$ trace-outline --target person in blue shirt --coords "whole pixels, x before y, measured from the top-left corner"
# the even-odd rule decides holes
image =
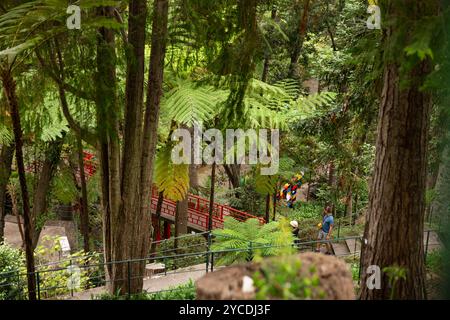
[[[322,222],[321,227],[319,231],[318,238],[319,241],[322,240],[330,240],[334,224],[334,219],[332,215],[332,210],[330,206],[328,206],[324,209],[324,213]],[[331,245],[328,241],[326,244],[327,250],[326,254],[332,254]],[[316,248],[316,252],[320,252],[320,247],[322,243],[318,242]]]

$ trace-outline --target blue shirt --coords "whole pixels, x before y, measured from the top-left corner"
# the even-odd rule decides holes
[[[328,233],[330,229],[330,225],[333,225],[334,223],[334,219],[332,215],[328,215],[323,218],[322,228],[323,232]]]

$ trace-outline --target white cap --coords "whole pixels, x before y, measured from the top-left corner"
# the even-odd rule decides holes
[[[290,225],[295,228],[299,227],[298,226],[298,222],[294,220],[290,222]]]

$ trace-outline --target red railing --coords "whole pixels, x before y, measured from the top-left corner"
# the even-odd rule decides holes
[[[204,231],[208,229],[209,209],[210,202],[206,199],[198,196],[189,194],[188,197],[188,226],[196,230]],[[262,224],[266,221],[262,218],[258,217],[222,204],[214,203],[213,206],[213,229],[219,228],[223,228],[224,218],[228,216],[234,218],[239,221],[245,221],[248,219],[254,218],[258,219]],[[176,210],[176,202],[164,198],[161,211],[161,217],[174,221]],[[158,198],[158,192],[154,187],[152,197],[152,210],[156,211],[156,209]]]
[[[198,196],[189,194],[188,197],[188,227],[198,230],[203,231],[208,230],[209,210],[210,203],[209,200]],[[214,203],[213,206],[213,229],[219,228],[223,228],[224,218],[228,216],[240,221],[245,221],[248,219],[257,218],[261,223],[265,223],[264,219],[222,204]],[[162,217],[175,222],[176,206],[176,202],[166,199],[165,198],[162,205],[161,214]],[[97,162],[94,155],[88,152],[84,152],[85,172],[88,177],[92,176],[95,172],[97,168]],[[158,199],[158,190],[154,187],[152,191],[151,208],[155,213]]]

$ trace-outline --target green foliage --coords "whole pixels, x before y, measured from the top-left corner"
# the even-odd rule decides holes
[[[183,200],[186,196],[189,186],[189,166],[185,164],[174,164],[171,159],[171,149],[169,145],[167,145],[158,152],[155,163],[154,180],[158,190],[163,192],[165,198],[175,201]]]
[[[300,222],[307,219],[316,219],[320,220],[322,216],[323,208],[324,208],[322,204],[315,202],[297,202],[293,210],[288,210],[287,215],[288,219],[292,220],[296,220]]]
[[[57,175],[53,178],[52,183],[52,187],[51,191],[54,197],[60,202],[67,205],[74,203],[79,195],[78,191],[73,180],[72,174],[69,169],[60,170]]]
[[[67,13],[67,1],[63,0],[37,0],[25,3],[12,8],[0,16],[0,44],[8,44],[7,48],[0,48],[0,58],[7,57],[10,63],[14,60],[17,55],[40,46],[49,40],[59,35],[69,33],[66,25]],[[83,20],[83,29],[97,29],[102,26],[109,28],[121,29],[122,25],[112,19],[99,18],[94,15],[86,15]],[[79,4],[82,10],[95,8],[96,7],[106,5],[116,6],[119,1],[107,0],[98,1],[88,0],[83,1]]]
[[[222,103],[226,98],[226,92],[214,89],[213,87],[205,85],[202,86],[191,81],[185,80],[178,80],[174,88],[164,95],[161,107],[166,114],[167,117],[180,124],[183,124],[189,127],[193,126],[194,122],[198,122],[200,123],[209,121],[217,114],[218,104]]]
[[[439,250],[434,250],[432,251],[427,253],[425,264],[426,262],[426,265],[427,269],[434,273],[438,273],[437,274],[441,273],[444,269],[444,265],[443,252]]]
[[[194,283],[191,279],[187,284],[182,285],[160,292],[156,293],[148,294],[149,298],[148,300],[196,300],[196,292]]]
[[[309,270],[302,270],[302,263],[297,256],[284,256],[279,259],[264,261],[261,266],[261,270],[256,272],[253,276],[254,283],[256,288],[256,299],[264,300],[277,299],[288,300],[311,299],[325,298],[324,292],[319,289],[320,281],[315,267],[310,267]]]
[[[39,273],[39,285],[41,298],[51,298],[70,293],[69,283],[78,276],[76,272],[70,273],[70,266],[76,267],[80,266],[79,281],[73,283],[79,283],[78,287],[73,288],[73,291],[80,291],[88,289],[97,284],[102,272],[97,265],[99,264],[99,254],[95,253],[85,253],[82,251],[75,252],[58,262],[49,263],[50,256],[57,257],[60,253],[61,248],[59,242],[59,237],[44,237],[43,242],[48,241],[50,245],[46,246],[41,245],[36,248],[35,253],[36,269]],[[24,299],[27,295],[27,284],[25,258],[21,250],[12,248],[6,245],[0,245],[0,300],[9,299]],[[95,265],[90,268],[89,265]]]
[[[205,256],[204,252],[207,251],[206,240],[204,235],[187,235],[177,240],[179,246],[175,248],[174,238],[163,240],[157,245],[155,262],[160,262],[165,264],[166,270],[170,270],[187,267],[194,265],[205,263]],[[197,255],[190,255],[183,257],[177,257],[177,255],[184,254],[193,254],[196,253],[200,253]],[[158,257],[167,257],[163,259]]]
[[[254,175],[250,175],[242,179],[240,187],[231,190],[227,189],[224,191],[223,195],[219,194],[219,190],[217,191],[216,202],[220,203],[224,203],[228,204],[234,208],[246,212],[259,216],[264,212],[265,204],[265,197],[260,193],[256,192],[256,185]]]
[[[25,259],[23,253],[18,249],[13,248],[6,244],[2,244],[0,247],[0,300],[5,300],[20,299],[22,294],[22,290],[26,285],[25,279],[21,276],[19,270],[25,263]]]
[[[49,241],[50,245],[46,246],[42,245],[38,246],[35,250],[35,260],[42,265],[38,268],[40,281],[41,298],[54,297],[70,293],[70,288],[69,284],[74,276],[78,277],[75,271],[73,276],[70,271],[70,266],[80,267],[79,278],[79,286],[75,286],[72,290],[76,292],[85,290],[93,287],[94,283],[98,282],[97,278],[101,273],[98,266],[100,259],[99,253],[85,253],[83,250],[72,253],[58,262],[49,264],[48,261],[49,256],[59,255],[61,249],[59,239],[59,237],[44,237],[42,241]],[[24,265],[21,271],[25,271]],[[92,267],[87,267],[90,265],[95,265]]]
[[[224,229],[217,229],[213,231],[214,238],[214,242],[210,249],[213,251],[220,251],[230,249],[232,250],[220,254],[218,264],[223,265],[228,265],[237,262],[241,262],[251,260],[255,256],[265,256],[278,255],[292,250],[293,237],[287,220],[276,221],[261,225],[258,219],[248,219],[244,223],[230,217],[225,217],[224,225]]]
[[[402,280],[406,280],[407,274],[407,269],[403,267],[395,266],[389,266],[391,267],[386,267],[382,270],[387,276],[389,280],[389,284],[391,292],[390,297],[392,301],[395,297],[395,289],[398,282]]]
[[[359,266],[359,262],[360,261],[351,263],[350,267],[352,275],[353,282],[354,281],[358,281],[360,276],[359,272],[360,264]]]
[[[256,183],[255,190],[259,193],[263,195],[267,195],[267,194],[271,195],[274,193],[275,187],[278,181],[278,176],[276,175],[271,176],[267,175],[260,175],[260,174],[256,176],[255,183]]]
[[[188,283],[179,285],[159,292],[151,293],[142,293],[133,295],[130,297],[126,296],[112,295],[108,293],[104,293],[99,295],[92,296],[92,300],[195,300],[196,294],[194,282],[190,279]]]
[[[4,124],[6,122],[0,121],[0,145],[10,145],[14,140],[13,134],[11,129]],[[0,119],[1,121],[1,117]]]

